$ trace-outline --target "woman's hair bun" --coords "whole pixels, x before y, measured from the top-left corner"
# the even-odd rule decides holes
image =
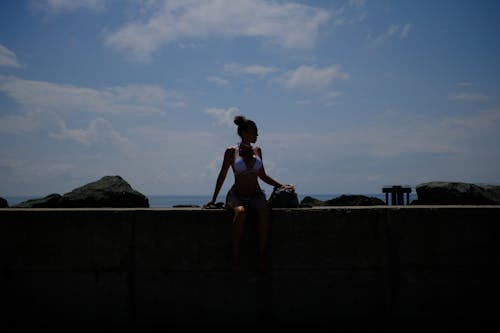
[[[239,115],[235,117],[234,122],[235,124],[239,126],[243,124],[247,121],[245,117],[241,115]]]

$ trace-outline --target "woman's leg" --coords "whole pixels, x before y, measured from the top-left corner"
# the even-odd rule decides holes
[[[267,251],[267,247],[269,231],[269,226],[270,214],[269,209],[266,204],[264,207],[259,208],[258,213],[259,218],[258,229],[258,248],[259,256],[258,267],[260,271],[266,271]]]
[[[246,210],[244,206],[238,206],[234,208],[234,216],[232,228],[232,239],[233,261],[233,270],[239,270],[240,262],[240,243],[242,236],[244,228],[246,217]]]

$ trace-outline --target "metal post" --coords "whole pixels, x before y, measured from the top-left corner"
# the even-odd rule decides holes
[[[391,186],[385,186],[382,188],[382,192],[385,193],[385,201],[386,205],[389,205],[389,193],[391,196],[391,205],[405,205],[404,199],[404,195],[406,192],[406,201],[408,205],[409,203],[409,195],[411,192],[411,187],[409,186],[395,185]]]

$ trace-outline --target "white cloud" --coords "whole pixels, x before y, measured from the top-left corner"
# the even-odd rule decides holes
[[[404,39],[405,37],[406,39],[412,29],[412,25],[409,23],[407,23],[401,28],[400,37]]]
[[[475,112],[465,117],[457,117],[445,119],[446,125],[451,128],[461,132],[463,136],[475,137],[479,137],[489,131],[496,133],[498,133],[497,129],[500,124],[500,107],[498,108]]]
[[[65,123],[61,121],[61,128],[59,132],[50,133],[50,137],[61,140],[70,140],[78,142],[83,145],[88,146],[93,143],[108,143],[113,144],[121,149],[126,149],[131,147],[132,143],[113,128],[112,124],[109,121],[102,118],[96,118],[90,122],[88,129],[68,129]]]
[[[45,110],[58,111],[63,113],[72,112],[93,112],[98,113],[142,115],[147,114],[163,114],[169,108],[185,107],[185,103],[179,93],[172,91],[167,91],[156,85],[137,85],[119,86],[97,89],[59,84],[43,81],[24,80],[14,77],[8,77],[0,76],[0,91],[5,93],[20,105],[29,110]]]
[[[224,125],[231,126],[234,124],[234,120],[235,116],[240,114],[240,112],[238,108],[234,107],[231,107],[227,109],[219,108],[209,108],[205,110],[206,113],[210,115],[216,119],[218,125]]]
[[[85,9],[95,11],[103,11],[106,7],[108,0],[38,0],[34,0],[30,2],[32,7],[38,10],[45,11],[49,13],[54,15],[59,14],[63,12],[76,11],[74,10]]]
[[[340,79],[344,80],[349,78],[349,73],[343,72],[341,70],[341,65],[337,64],[322,68],[317,68],[316,66],[302,65],[295,70],[287,72],[282,79],[287,87],[292,89],[297,88],[315,89],[328,87],[335,79]]]
[[[45,133],[60,130],[62,123],[62,118],[53,112],[41,111],[30,111],[25,114],[19,115],[8,115],[0,117],[0,134],[20,134],[22,135],[42,132]]]
[[[272,73],[278,72],[279,68],[273,66],[251,65],[244,66],[244,65],[233,63],[229,64],[224,64],[224,71],[231,74],[236,75],[254,75],[258,76],[262,78]]]
[[[340,91],[330,91],[321,98],[320,100],[323,104],[325,107],[329,107],[338,104],[337,100],[342,96],[344,95],[344,92]]]
[[[132,121],[129,117],[135,117],[143,115],[153,116],[165,114],[169,109],[181,107],[185,105],[178,93],[174,91],[167,91],[158,86],[148,85],[139,85],[119,86],[97,89],[67,85],[55,84],[50,82],[25,80],[14,77],[0,76],[0,91],[13,99],[20,107],[19,114],[0,116],[0,133],[19,135],[34,135],[41,138],[49,137],[53,139],[76,142],[85,146],[104,143],[112,146],[115,150],[129,154],[134,151],[134,145],[115,128],[109,120],[99,117],[91,120],[87,128],[71,128],[66,124],[79,124],[93,114],[113,116],[122,124]]]
[[[333,23],[335,27],[340,26],[355,24],[363,21],[366,17],[366,13],[364,10],[365,4],[365,0],[350,0],[338,8],[332,11]]]
[[[54,112],[50,111],[34,111],[19,115],[9,115],[0,117],[0,134],[29,135],[29,134],[38,135],[49,137],[54,139],[74,141],[86,146],[96,143],[102,144],[103,143],[113,144],[121,150],[126,150],[132,147],[131,142],[114,129],[112,125],[109,121],[102,118],[97,118],[91,121],[88,129],[69,129],[61,116]]]
[[[397,37],[401,39],[407,38],[413,26],[409,23],[407,23],[402,26],[398,24],[390,24],[386,31],[375,37],[369,36],[368,35],[368,39],[372,45],[377,45],[382,43],[390,38]]]
[[[18,60],[16,54],[6,47],[4,45],[0,44],[0,67],[8,67],[19,68],[23,67]]]
[[[484,94],[478,93],[461,92],[459,93],[454,93],[449,95],[449,99],[451,100],[458,101],[485,101],[490,99],[490,97]]]
[[[207,76],[207,81],[214,83],[217,85],[222,86],[229,84],[229,81],[223,78],[216,76],[209,76],[208,78]]]
[[[325,100],[329,100],[338,98],[339,97],[344,95],[345,94],[341,91],[330,91],[332,92],[328,92],[324,97]]]
[[[117,131],[113,127],[109,121],[99,117],[91,121],[87,129],[69,129],[61,116],[54,112],[50,111],[33,111],[20,115],[11,115],[0,117],[0,134],[29,135],[33,135],[39,138],[48,137],[54,139],[66,141],[73,141],[85,146],[89,146],[93,144],[110,144],[120,151],[127,153],[131,153],[134,146],[131,141],[124,137]]]
[[[296,104],[306,106],[314,105],[319,103],[321,105],[325,107],[330,107],[339,104],[338,99],[345,94],[344,93],[343,91],[329,91],[331,92],[324,93],[320,96],[318,96],[312,99],[303,99],[295,101]]]
[[[136,20],[127,23],[107,36],[107,44],[119,50],[129,52],[138,60],[147,61],[154,52],[163,45],[181,38],[206,38],[212,36],[247,37],[261,37],[285,48],[309,48],[313,46],[320,27],[329,20],[330,13],[323,9],[296,3],[284,3],[261,0],[204,0],[174,1],[164,0],[161,6],[151,6],[144,20]]]

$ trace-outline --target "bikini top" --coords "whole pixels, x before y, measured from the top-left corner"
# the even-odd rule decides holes
[[[256,159],[254,164],[252,168],[248,168],[245,162],[241,156],[240,157],[239,150],[240,150],[239,146],[235,146],[235,154],[234,158],[233,169],[235,174],[246,174],[257,173],[259,169],[263,166],[263,163],[260,157],[256,154],[254,154],[255,159]]]

